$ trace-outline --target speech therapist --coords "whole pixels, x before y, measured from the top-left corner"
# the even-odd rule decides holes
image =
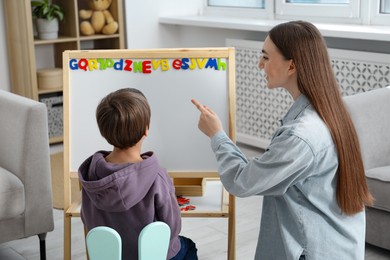
[[[296,260],[300,259],[317,260],[363,260],[365,245],[365,205],[370,205],[373,199],[368,190],[357,136],[352,122],[343,102],[330,61],[325,42],[320,32],[313,24],[303,21],[293,21],[277,25],[270,30],[264,42],[259,68],[264,70],[268,88],[272,89],[281,87],[287,90],[295,102],[282,119],[265,152],[249,161],[224,132],[219,116],[210,108],[193,99],[192,102],[201,113],[198,125],[199,129],[211,139],[211,147],[216,157],[221,180],[225,188],[232,194],[239,197],[246,197],[254,195],[264,195],[260,231],[255,257],[256,260]]]

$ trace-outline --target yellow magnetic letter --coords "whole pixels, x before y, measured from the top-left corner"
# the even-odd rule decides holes
[[[90,71],[92,71],[96,69],[97,71],[98,67],[98,61],[95,59],[90,59],[89,62],[88,66]]]

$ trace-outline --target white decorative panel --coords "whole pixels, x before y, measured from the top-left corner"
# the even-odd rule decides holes
[[[243,143],[262,148],[266,148],[268,146],[271,136],[279,125],[279,121],[284,115],[292,104],[292,100],[288,92],[281,88],[270,90],[266,87],[266,82],[263,71],[259,71],[258,63],[263,43],[258,41],[234,40],[229,39],[226,46],[235,47],[236,53],[236,73],[237,109],[236,113],[237,124],[236,128],[237,132],[237,141]],[[332,65],[341,88],[342,95],[350,95],[390,85],[390,54],[371,53],[333,49],[329,49]]]
[[[353,51],[334,49],[330,49],[329,51],[333,67],[343,95],[346,96],[355,94],[360,92],[364,92],[390,85],[390,54],[384,54],[364,52]]]

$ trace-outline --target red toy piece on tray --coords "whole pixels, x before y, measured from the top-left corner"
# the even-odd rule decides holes
[[[197,209],[195,208],[197,207],[193,205],[189,205],[190,203],[190,199],[188,198],[186,198],[180,195],[181,196],[177,196],[177,201],[181,211],[189,211]]]
[[[186,205],[190,203],[190,199],[186,198],[185,198],[182,196],[177,196],[177,201],[180,207],[181,206]]]
[[[182,208],[179,210],[184,211],[189,211],[197,209],[196,208],[196,206],[192,205],[188,205],[184,207],[180,207]]]

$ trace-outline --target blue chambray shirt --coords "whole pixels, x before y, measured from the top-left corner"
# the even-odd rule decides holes
[[[336,201],[336,191],[338,159],[334,144],[328,129],[305,96],[301,94],[281,121],[281,125],[273,135],[270,145],[261,156],[248,161],[245,156],[222,130],[211,138],[211,145],[217,159],[221,180],[225,188],[232,194],[239,197],[247,197],[253,195],[264,195],[259,239],[254,259],[269,260],[298,260],[301,254],[305,254],[308,260],[336,259],[345,260],[363,260],[365,244],[365,211],[351,216],[343,214]]]

